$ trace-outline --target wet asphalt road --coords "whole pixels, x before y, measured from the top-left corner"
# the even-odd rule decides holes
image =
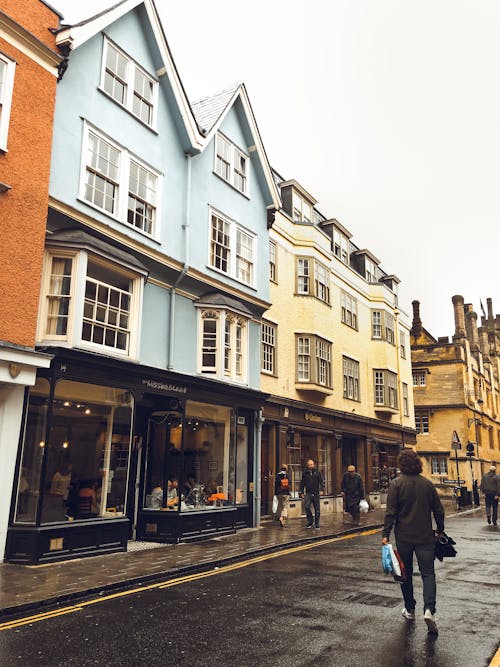
[[[429,637],[422,619],[410,623],[402,618],[399,586],[380,571],[380,532],[316,547],[168,588],[157,588],[94,604],[68,614],[0,632],[0,666],[131,665],[178,665],[212,667],[240,666],[287,667],[311,665],[381,667],[403,666],[480,667],[487,665],[500,643],[499,578],[500,528],[488,527],[479,513],[447,520],[446,531],[457,540],[458,558],[437,563],[439,637]],[[416,579],[416,598],[421,601],[421,578]]]

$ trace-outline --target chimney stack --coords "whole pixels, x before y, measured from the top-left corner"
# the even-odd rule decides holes
[[[494,320],[493,313],[492,298],[487,298],[487,308],[488,320]]]
[[[465,327],[464,300],[461,295],[456,295],[452,297],[452,301],[454,309],[455,329],[455,333],[453,337],[454,341],[456,339],[464,338],[466,334]]]
[[[466,314],[467,318],[468,329],[469,341],[471,345],[471,350],[475,351],[479,351],[479,340],[477,322],[477,315],[472,309],[471,305]]]
[[[489,359],[489,348],[488,335],[487,331],[485,327],[481,327],[479,330],[479,335],[480,347],[482,354],[485,359]]]
[[[412,301],[413,313],[413,318],[412,327],[410,331],[411,335],[417,340],[422,334],[423,330],[422,322],[420,318],[420,302],[417,300]]]

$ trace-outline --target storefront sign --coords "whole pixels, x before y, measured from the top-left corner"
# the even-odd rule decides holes
[[[305,412],[304,419],[311,422],[320,423],[322,422],[322,417],[309,412]]]
[[[172,392],[180,394],[187,394],[187,388],[178,385],[168,384],[161,382],[147,379],[143,379],[141,384],[149,389],[159,390],[171,393]]]

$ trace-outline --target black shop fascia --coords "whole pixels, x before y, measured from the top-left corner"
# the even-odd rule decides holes
[[[268,396],[258,391],[205,378],[170,372],[86,352],[56,347],[50,369],[38,373],[36,384],[26,394],[24,427],[20,440],[5,559],[18,563],[40,563],[126,550],[129,540],[177,543],[235,532],[239,528],[252,526],[254,521],[253,474],[258,414]]]

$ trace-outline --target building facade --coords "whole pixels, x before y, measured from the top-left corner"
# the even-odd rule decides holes
[[[369,250],[358,248],[352,241],[352,234],[336,219],[327,219],[317,210],[315,198],[294,180],[285,181],[276,175],[281,191],[283,205],[270,232],[270,260],[271,308],[265,313],[262,326],[262,389],[271,395],[265,405],[262,444],[262,513],[269,513],[275,474],[284,461],[291,467],[294,496],[298,492],[300,477],[308,458],[315,460],[325,479],[327,496],[323,501],[325,511],[336,509],[334,498],[340,493],[342,476],[349,464],[356,465],[369,492],[384,492],[395,473],[397,456],[402,446],[415,443],[411,383],[411,369],[408,321],[398,305],[397,294],[398,278],[381,270],[379,261]],[[292,503],[294,510],[301,514],[300,503]]]
[[[487,300],[487,312],[483,312],[480,324],[471,304],[465,304],[461,294],[452,297],[456,333],[451,337],[434,338],[422,325],[419,302],[413,302],[414,312],[411,334],[411,348],[417,441],[417,451],[422,458],[425,475],[434,482],[443,494],[449,494],[452,486],[460,480],[472,492],[474,481],[479,481],[492,463],[500,464],[500,402],[499,389],[500,367],[500,315],[494,316],[491,298]],[[467,457],[467,445],[471,454]]]
[[[57,28],[59,17],[51,8],[39,0],[28,0],[22,3],[11,0],[3,0],[0,12],[0,219],[2,226],[0,296],[0,461],[0,558],[4,553],[19,435],[21,429],[25,389],[35,383],[37,369],[48,367],[51,357],[34,349],[46,222],[53,119],[58,68],[61,62],[51,30]]]
[[[60,27],[55,42],[68,57],[67,68],[57,90],[48,214],[36,340],[38,349],[53,356],[50,367],[39,372],[27,399],[6,554],[10,562],[43,562],[126,549],[128,539],[176,542],[229,532],[255,523],[254,480],[258,468],[253,454],[260,441],[261,412],[266,396],[260,390],[260,318],[269,305],[270,292],[267,270],[269,209],[280,208],[280,199],[244,86],[238,85],[192,104],[188,101],[174,63],[153,1],[127,0],[77,25]]]

